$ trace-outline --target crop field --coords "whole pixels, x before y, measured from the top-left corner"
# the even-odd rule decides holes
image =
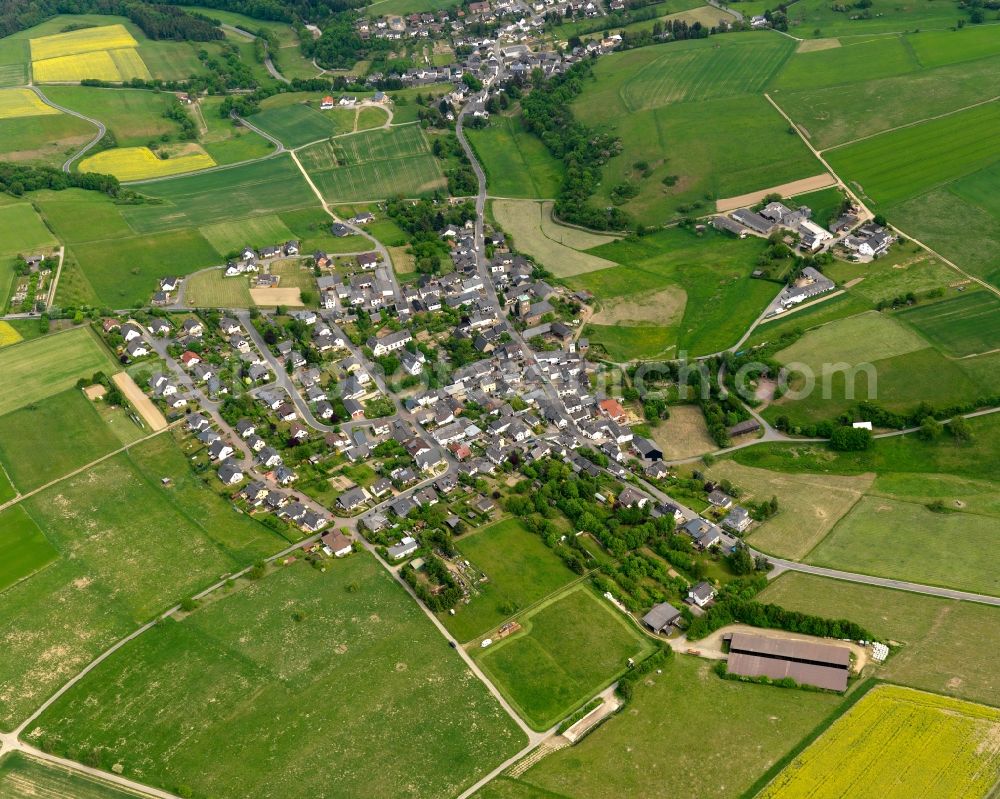
[[[806,133],[813,145],[820,149],[835,146],[896,127],[954,111],[997,96],[990,79],[1000,68],[1000,56],[976,61],[882,78],[867,77],[864,81],[850,83],[849,88],[841,85],[815,89],[808,81],[808,71],[802,72],[805,86],[802,90],[777,92],[772,96]],[[860,102],[843,103],[845,89]],[[865,113],[864,108],[879,107],[879,114]],[[857,55],[860,48],[847,48]],[[918,37],[910,36],[906,41],[915,41]]]
[[[217,223],[199,228],[200,233],[222,257],[247,245],[257,248],[269,245],[281,244],[295,237],[292,232],[277,214],[272,214],[243,220]]]
[[[907,309],[899,314],[900,319],[913,327],[932,343],[950,354],[964,356],[979,352],[986,352],[1000,347],[1000,300],[995,295],[981,291],[954,297],[945,301]]]
[[[89,328],[82,327],[4,348],[0,353],[0,372],[5,378],[0,384],[0,414],[5,414],[20,407],[36,402],[74,386],[79,377],[89,377],[98,371],[115,370],[115,363],[108,352]]]
[[[848,618],[871,630],[878,638],[899,642],[900,648],[876,672],[878,677],[912,687],[975,701],[996,703],[997,679],[992,654],[1000,643],[1000,610],[990,606],[951,600],[789,572],[769,584],[760,596],[762,601],[774,603],[789,609],[834,618]]]
[[[838,476],[805,473],[787,474],[752,468],[728,460],[715,463],[706,473],[714,480],[727,479],[745,491],[739,502],[746,497],[760,503],[776,496],[779,502],[779,514],[755,526],[749,538],[753,546],[763,552],[786,558],[800,559],[806,556],[862,498],[874,481],[876,475]]]
[[[325,574],[302,563],[283,567],[260,581],[246,582],[178,622],[169,621],[128,645],[54,704],[39,722],[41,745],[57,750],[72,746],[125,765],[125,774],[164,787],[186,786],[194,795],[284,797],[417,795],[435,797],[454,796],[524,745],[524,736],[389,575],[364,553],[334,563]],[[370,744],[391,755],[372,768]],[[269,726],[276,716],[294,720],[277,728]],[[295,780],[288,781],[288,763],[295,763]]]
[[[487,128],[467,128],[466,134],[486,172],[489,192],[493,196],[515,198],[552,198],[558,194],[564,169],[563,164],[550,154],[540,139],[524,130],[520,116],[493,115]]]
[[[41,531],[21,505],[15,505],[0,513],[0,592],[43,568],[58,557],[58,553],[52,546]]]
[[[592,249],[590,254],[618,262],[621,266],[576,276],[568,280],[572,288],[590,290],[600,302],[620,298],[640,298],[678,285],[688,297],[680,323],[675,328],[646,326],[620,329],[642,339],[631,338],[609,354],[635,358],[643,355],[628,354],[628,346],[646,345],[647,337],[658,337],[653,346],[676,346],[676,350],[698,355],[719,351],[733,344],[777,293],[777,285],[749,278],[748,265],[753,263],[762,245],[759,239],[740,240],[709,234],[707,239],[679,229],[658,232],[638,240],[624,240]],[[594,328],[601,335],[615,330],[609,326]]]
[[[161,204],[122,207],[121,215],[137,233],[149,233],[181,227],[196,226],[318,205],[317,201],[289,156],[281,156],[254,163],[198,175],[186,176],[144,185],[141,190],[144,195],[162,201]]]
[[[482,592],[467,605],[460,605],[455,616],[443,613],[441,620],[459,641],[466,642],[486,633],[504,621],[572,581],[576,577],[538,536],[530,532],[515,518],[486,527],[462,539],[456,544],[460,553],[487,576],[488,582],[478,586]]]
[[[123,25],[117,24],[97,27],[90,27],[72,31],[34,38],[30,40],[31,57],[33,61],[86,53],[133,47],[139,44]]]
[[[847,363],[850,367],[869,362],[874,359],[882,360],[913,352],[927,347],[927,342],[909,328],[887,315],[874,310],[845,319],[833,321],[807,333],[790,346],[776,353],[776,358],[783,364],[801,363],[811,368],[818,378],[824,371],[824,366]],[[871,342],[878,342],[877,348],[873,351]]]
[[[524,792],[493,794],[487,789],[477,797],[571,797],[575,799],[603,799],[663,795],[665,786],[685,785],[682,795],[702,799],[730,799],[750,789],[758,777],[842,705],[841,697],[817,692],[787,691],[719,679],[713,673],[709,661],[690,657],[676,657],[663,668],[663,674],[651,673],[638,683],[629,706],[574,746],[548,755],[511,784]],[[703,738],[698,747],[664,746],[664,742],[690,739],[692,730],[699,730]],[[739,758],[733,756],[734,741],[753,741],[753,746],[741,747]]]
[[[136,78],[151,80],[151,75],[135,49],[126,48],[108,51],[89,52],[32,62],[32,73],[35,80],[41,83],[47,83],[93,79],[115,82],[123,82]]]
[[[789,32],[798,37],[828,36],[858,37],[919,29],[953,29],[956,21],[956,8],[931,0],[914,0],[902,6],[891,0],[874,0],[873,5],[865,11],[868,18],[862,18],[858,15],[835,10],[834,6],[821,0],[804,0],[789,11]]]
[[[887,36],[856,41],[846,40],[840,47],[806,52],[798,52],[790,57],[769,88],[781,92],[807,89],[814,90],[832,86],[839,86],[901,75],[919,70],[921,66],[905,43],[903,36]]]
[[[1000,720],[1000,710],[896,686],[879,686],[860,700],[789,765],[759,795],[760,799],[790,799],[804,796],[826,799],[844,796],[847,790],[852,796],[893,799],[977,799],[987,796],[1000,776],[1000,754],[994,737]],[[934,752],[932,757],[914,757],[915,752]]]
[[[151,178],[166,177],[209,168],[217,165],[213,158],[196,145],[189,145],[188,149],[195,148],[190,152],[168,158],[160,158],[147,147],[133,147],[105,150],[83,159],[79,165],[80,172],[95,172],[113,175],[122,181],[139,181]]]
[[[90,284],[100,301],[115,308],[134,307],[146,304],[157,285],[157,280],[167,272],[183,275],[219,263],[221,258],[196,229],[182,229],[121,239],[71,245],[70,249],[78,260]]]
[[[356,113],[355,109],[335,108],[331,110],[321,111],[301,102],[269,108],[266,100],[260,112],[250,117],[248,121],[281,141],[286,147],[295,148],[340,134],[351,132],[354,128]],[[312,101],[318,106],[320,97],[316,96]]]
[[[582,114],[586,105],[586,115],[590,121],[614,122],[627,113],[653,109],[669,104],[694,100],[701,101],[760,92],[795,49],[794,42],[783,37],[721,37],[717,40],[698,39],[672,43],[668,46],[653,46],[611,54],[599,60],[594,69],[595,83],[576,102],[576,111]]]
[[[19,331],[7,321],[0,321],[0,347],[10,346],[23,340],[23,338]],[[0,302],[5,301],[5,297],[0,294]]]
[[[358,165],[376,161],[404,158],[429,153],[430,149],[419,125],[406,125],[391,128],[387,130],[373,130],[346,137],[342,137],[332,144],[335,158],[335,164],[347,166]],[[325,161],[326,155],[320,155],[324,150],[323,146],[302,152],[302,158],[304,166],[314,165],[319,168],[335,165]],[[315,163],[310,160],[310,155],[315,153],[318,159]]]
[[[21,163],[60,166],[68,156],[94,137],[97,128],[87,122],[71,115],[61,114],[0,119],[0,151],[4,160]]]
[[[16,88],[18,89],[8,89],[0,91],[0,119],[6,119],[20,117],[30,117],[46,115],[53,115],[62,113],[43,102],[32,90]]]
[[[995,190],[992,190],[1000,179],[1000,164],[995,164],[990,167],[972,174],[955,182],[949,187],[952,192],[968,202],[987,212],[996,220],[1000,220],[1000,198]]]
[[[61,555],[55,562],[0,594],[0,634],[7,656],[0,660],[0,726],[8,730],[86,663],[139,624],[227,572],[233,571],[279,549],[284,542],[268,529],[238,512],[204,487],[168,434],[162,434],[20,503]],[[163,476],[172,479],[170,488],[160,484]]]
[[[928,68],[980,59],[992,56],[1000,55],[1000,42],[991,26],[968,26],[959,30],[927,31],[908,37],[921,64]]]
[[[995,518],[967,513],[935,513],[922,504],[898,501],[884,497],[864,497],[806,558],[812,564],[995,595],[1000,595],[1000,577],[982,553],[1000,545],[1000,529]],[[892,552],[892,558],[886,558],[886,552]]]
[[[596,96],[586,89],[573,106],[574,113],[585,123],[612,126],[615,134],[622,138],[623,152],[605,165],[597,203],[611,204],[611,190],[622,181],[637,184],[640,193],[621,206],[642,223],[660,225],[686,210],[710,209],[717,198],[743,195],[822,173],[822,167],[782,117],[762,96],[744,95],[696,103],[684,103],[608,117]],[[649,175],[645,177],[633,167],[636,163],[648,163]],[[655,46],[630,52],[656,51]],[[741,136],[733,137],[730,131],[739,129]]]
[[[885,133],[857,143],[830,150],[825,155],[833,168],[881,207],[886,207],[916,196],[943,184],[988,166],[1000,160],[1000,103],[995,102],[914,126]],[[921,158],[914,160],[913,153],[919,153]]]
[[[75,387],[25,406],[0,417],[0,462],[15,485],[23,494],[60,477],[118,448],[120,442],[84,394]]]
[[[171,93],[134,89],[113,89],[83,86],[52,86],[45,89],[46,96],[58,104],[100,120],[113,134],[119,148],[143,146],[165,134],[172,136],[179,131],[177,124],[163,115],[166,110],[178,102]]]
[[[317,206],[282,212],[280,216],[281,221],[289,228],[300,243],[300,251],[304,254],[310,254],[317,249],[322,249],[329,253],[358,252],[368,249],[372,246],[365,237],[355,234],[342,237],[334,236],[331,231],[331,219],[322,209]],[[368,226],[373,234],[372,226]],[[395,227],[394,223],[387,223]]]
[[[39,217],[30,203],[19,202],[8,205],[0,205],[0,230],[3,230],[3,237],[0,243],[0,253],[30,255],[42,250],[47,251],[59,245],[57,240]]]
[[[615,241],[612,237],[602,237],[555,224],[550,219],[545,223],[546,210],[542,204],[531,200],[494,200],[491,205],[493,214],[497,222],[516,244],[519,249],[529,254],[558,277],[568,277],[617,266],[615,262],[583,252],[573,246],[578,236],[582,239],[585,246],[597,246],[602,238],[605,244]],[[590,239],[599,239],[595,243]]]
[[[613,681],[627,666],[628,658],[640,659],[651,652],[655,645],[647,639],[616,609],[581,584],[518,619],[524,629],[484,650],[477,649],[474,655],[482,668],[534,729],[543,730],[556,723]]]
[[[77,773],[44,763],[17,752],[11,752],[0,761],[0,795],[7,799],[128,799],[136,795],[130,792],[125,793],[107,783],[95,780]]]

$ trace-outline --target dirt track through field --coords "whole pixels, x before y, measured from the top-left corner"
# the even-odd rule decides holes
[[[114,375],[112,379],[123,394],[135,408],[154,433],[166,428],[167,422],[164,416],[126,372],[121,372]]]
[[[750,193],[717,200],[717,212],[724,212],[751,205],[761,201],[769,194],[777,194],[783,197],[788,197],[837,185],[837,180],[831,173],[825,172],[817,175]]]

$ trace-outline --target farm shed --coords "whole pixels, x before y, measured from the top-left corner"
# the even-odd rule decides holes
[[[753,677],[764,676],[774,679],[791,678],[798,683],[841,692],[846,690],[850,667],[850,652],[847,648],[801,640],[771,637],[738,632],[731,635],[728,671],[734,674]]]
[[[668,603],[664,602],[653,607],[642,619],[643,623],[654,632],[660,633],[674,625],[681,616],[681,612]]]

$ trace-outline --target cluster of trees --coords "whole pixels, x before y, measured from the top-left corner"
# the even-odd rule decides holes
[[[657,21],[651,29],[632,31],[625,30],[621,33],[622,41],[619,46],[621,50],[625,50],[652,45],[667,40],[678,40],[706,38],[711,35],[726,32],[725,28],[710,27],[702,25],[698,20],[690,24],[682,19]]]
[[[627,228],[630,220],[626,213],[617,208],[606,209],[593,206],[589,201],[600,183],[602,167],[608,160],[621,152],[621,141],[617,138],[594,130],[578,122],[571,113],[570,102],[582,92],[584,80],[592,71],[592,61],[582,60],[562,74],[544,81],[539,72],[533,78],[533,90],[521,98],[522,116],[526,128],[540,138],[550,152],[565,164],[565,174],[555,206],[556,215],[564,221],[600,230]]]
[[[873,444],[872,432],[863,428],[855,428],[846,425],[837,427],[830,433],[829,442],[830,448],[836,451],[852,452],[869,450]]]
[[[436,612],[448,610],[460,601],[462,597],[462,590],[441,560],[433,555],[428,555],[425,559],[424,571],[427,581],[421,580],[417,572],[408,564],[404,566],[400,573],[403,578],[414,590],[418,597],[427,607]]]
[[[95,173],[67,173],[53,167],[26,165],[0,161],[0,191],[19,196],[26,192],[42,189],[58,191],[75,188],[102,192],[112,197],[123,199],[131,199],[137,197],[133,192],[122,189],[117,178],[111,175]]]
[[[208,18],[164,2],[135,0],[27,0],[0,0],[0,38],[33,26],[57,14],[93,14],[125,16],[133,22],[151,39],[167,39],[197,41],[209,41],[224,38],[222,34]]]
[[[767,583],[767,578],[759,573],[752,576],[739,578],[729,583],[720,590],[715,604],[702,616],[694,618],[688,627],[687,634],[689,640],[698,640],[729,624],[742,623],[757,627],[778,629],[821,637],[846,638],[857,640],[873,638],[870,632],[860,625],[845,619],[829,619],[786,609],[776,605],[758,602],[754,598]]]
[[[241,116],[249,116],[259,111],[261,102],[266,99],[279,93],[304,91],[309,92],[325,92],[331,89],[331,81],[319,78],[305,79],[295,78],[288,84],[259,87],[249,94],[227,96],[220,105],[220,113],[221,117],[227,117],[234,111]]]
[[[411,235],[411,250],[415,258],[416,270],[427,275],[439,272],[443,264],[449,256],[449,248],[439,235],[441,229],[450,225],[462,226],[467,221],[475,218],[475,208],[473,203],[469,201],[455,205],[448,204],[439,199],[423,199],[415,203],[405,202],[397,198],[386,201],[386,214]]]
[[[446,169],[445,174],[448,181],[448,193],[453,196],[466,196],[475,195],[478,191],[478,182],[466,155],[456,135],[452,133],[442,137],[436,137],[432,149],[433,154],[440,159],[452,161],[455,165]]]

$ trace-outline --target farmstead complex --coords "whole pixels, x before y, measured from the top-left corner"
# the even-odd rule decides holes
[[[0,799],[1000,799],[1000,156],[1000,9],[994,0],[725,3],[672,0],[214,0],[197,6],[149,0],[0,0]]]

